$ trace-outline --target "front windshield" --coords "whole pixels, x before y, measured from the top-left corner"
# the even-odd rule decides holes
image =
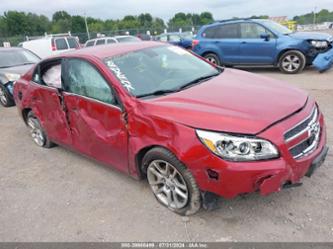
[[[271,31],[278,33],[287,35],[288,34],[292,33],[292,31],[286,27],[280,24],[273,21],[267,20],[265,22],[265,26],[270,29],[271,29]]]
[[[112,72],[119,80],[124,88],[133,95],[139,97],[155,93],[159,91],[171,92],[179,90],[198,79],[200,79],[217,75],[220,71],[211,65],[195,56],[183,49],[175,46],[171,46],[167,45],[139,50],[122,55],[106,59],[105,62]]]
[[[40,61],[40,58],[35,55],[32,53],[26,50],[10,50],[6,51],[0,51],[0,68],[10,67],[23,65],[28,64],[34,64]]]

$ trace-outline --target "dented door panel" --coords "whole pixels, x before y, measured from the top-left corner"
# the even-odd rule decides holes
[[[122,113],[119,107],[113,106],[91,99],[77,95],[68,93],[64,93],[64,99],[68,113],[68,120],[73,140],[73,145],[77,150],[94,158],[97,160],[117,168],[122,171],[127,172],[128,159],[127,156],[127,131],[122,118]]]
[[[45,129],[49,137],[52,141],[66,145],[71,145],[71,136],[68,125],[66,119],[66,114],[62,108],[60,95],[57,89],[50,87],[44,86],[31,82],[31,93],[30,91],[31,99],[31,109],[41,122],[43,129]]]

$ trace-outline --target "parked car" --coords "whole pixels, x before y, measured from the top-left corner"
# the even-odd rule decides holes
[[[79,43],[76,37],[60,34],[62,35],[49,35],[42,38],[33,40],[27,41],[20,43],[20,47],[22,47],[31,51],[37,55],[41,58],[45,58],[54,55],[56,55],[63,52],[73,50],[81,48],[80,47]]]
[[[182,47],[186,49],[191,49],[192,47],[193,34],[189,32],[182,33],[178,33],[174,32],[176,33],[165,33],[158,36],[156,36],[155,40],[158,41],[165,42]]]
[[[14,82],[20,78],[22,74],[26,73],[32,66],[34,64],[40,61],[39,57],[28,50],[21,48],[17,48],[11,47],[13,48],[0,48],[0,104],[5,107],[9,107],[15,105],[15,103],[12,95],[13,93],[13,88]]]
[[[196,38],[193,42],[193,51],[198,54],[204,57],[211,62],[220,65],[272,65],[279,68],[282,72],[290,74],[301,72],[305,66],[310,65],[316,56],[320,53],[326,52],[332,48],[333,37],[328,34],[324,34],[311,32],[293,32],[287,28],[275,22],[268,20],[243,19],[241,20],[235,20],[223,21],[201,27]]]
[[[237,195],[259,191],[263,195],[278,191],[283,187],[297,185],[304,175],[311,176],[313,172],[325,159],[327,152],[324,118],[315,100],[303,91],[278,81],[239,70],[219,68],[181,48],[156,42],[117,44],[107,47],[94,47],[67,53],[42,61],[15,83],[14,96],[19,112],[31,131],[32,139],[38,146],[49,148],[55,143],[77,151],[115,168],[138,179],[147,178],[152,191],[159,202],[175,212],[184,215],[194,214],[213,194],[233,199]]]
[[[85,47],[88,47],[101,45],[117,43],[137,42],[141,42],[142,40],[134,36],[131,36],[126,35],[122,36],[106,37],[102,37],[89,40],[85,43]]]

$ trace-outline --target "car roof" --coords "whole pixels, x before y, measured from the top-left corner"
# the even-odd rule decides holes
[[[238,23],[248,22],[261,23],[266,22],[271,20],[267,19],[255,19],[246,18],[242,19],[232,19],[217,21],[210,24],[206,25],[206,27],[209,26],[221,25],[222,24]]]
[[[127,43],[117,43],[110,45],[103,45],[97,46],[87,47],[83,49],[74,50],[63,53],[60,55],[55,57],[62,57],[60,56],[68,57],[77,56],[88,57],[93,56],[102,59],[122,54],[147,48],[161,46],[168,46],[163,43],[150,41],[145,41],[147,42]]]

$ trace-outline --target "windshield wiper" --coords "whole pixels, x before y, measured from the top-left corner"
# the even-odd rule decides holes
[[[178,92],[191,86],[208,80],[219,75],[221,72],[222,74],[222,70],[217,73],[200,77],[185,84],[178,88],[172,89],[166,89],[154,91],[155,92],[139,95],[135,96],[138,98],[141,98],[151,96],[158,96],[165,95],[165,94]]]
[[[26,62],[21,64],[15,65],[17,66],[21,66],[25,65],[36,64],[33,62]]]
[[[189,82],[184,85],[183,85],[176,90],[179,91],[187,88],[193,85],[195,85],[201,83],[219,75],[220,73],[221,75],[221,71],[218,71],[220,72],[214,74],[203,76]]]
[[[167,89],[163,90],[158,90],[151,93],[149,93],[135,96],[138,98],[141,98],[151,96],[158,96],[163,95],[169,93],[173,93],[178,91],[178,89]]]

